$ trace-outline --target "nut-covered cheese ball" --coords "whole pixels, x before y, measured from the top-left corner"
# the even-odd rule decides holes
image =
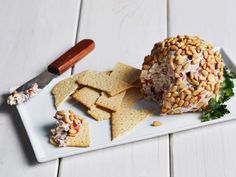
[[[214,51],[212,46],[196,36],[178,36],[176,37],[171,37],[166,39],[162,42],[155,44],[150,55],[146,56],[143,63],[141,77],[142,88],[147,98],[149,98],[160,104],[161,108],[161,114],[176,114],[186,112],[192,112],[204,110],[207,106],[210,99],[218,94],[219,88],[222,82],[223,72],[223,64],[221,56],[218,51]]]

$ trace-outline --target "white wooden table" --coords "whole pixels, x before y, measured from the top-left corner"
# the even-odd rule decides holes
[[[150,51],[154,43],[163,39],[168,36],[173,36],[179,34],[196,34],[217,46],[223,46],[232,58],[236,58],[235,44],[236,38],[236,22],[234,18],[236,14],[236,0],[207,0],[112,0],[68,0],[64,1],[50,0],[9,0],[0,0],[0,91],[3,95],[0,100],[0,177],[29,177],[34,176],[57,177],[91,177],[95,176],[108,177],[158,177],[236,177],[236,121],[228,122],[173,134],[144,141],[120,146],[39,164],[35,160],[32,149],[16,109],[10,107],[5,104],[6,95],[10,86],[17,85],[27,80],[44,70],[47,65],[77,41],[84,38],[93,38],[98,46],[88,59],[92,65],[100,65],[100,68],[107,69],[115,64],[110,62],[104,64],[103,59],[115,57],[119,60],[128,62],[144,56]],[[82,69],[79,64],[66,74],[69,75],[77,72]],[[99,60],[92,61],[93,56],[99,57]]]

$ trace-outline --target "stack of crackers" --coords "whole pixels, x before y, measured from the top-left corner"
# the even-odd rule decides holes
[[[121,63],[117,63],[113,70],[110,72],[100,72],[88,70],[75,75],[67,79],[62,81],[55,85],[52,91],[54,98],[55,107],[59,109],[61,104],[70,96],[76,101],[84,105],[87,109],[87,113],[94,119],[98,121],[106,120],[111,119],[112,140],[123,135],[132,130],[138,125],[145,120],[151,115],[150,111],[146,110],[138,110],[133,108],[134,105],[144,97],[140,90],[140,81],[139,79],[141,71],[138,69],[128,65]]]

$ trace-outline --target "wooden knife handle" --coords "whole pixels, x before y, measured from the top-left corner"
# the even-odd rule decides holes
[[[89,39],[84,39],[76,44],[75,46],[70,49],[65,53],[53,62],[48,66],[48,71],[52,73],[60,75],[70,68],[77,62],[87,55],[89,53],[95,48],[95,44],[93,40]]]

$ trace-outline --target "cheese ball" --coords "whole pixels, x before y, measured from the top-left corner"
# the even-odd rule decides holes
[[[182,36],[178,35],[177,37],[170,37],[161,42],[155,44],[151,52],[151,54],[146,56],[143,63],[140,78],[142,86],[142,90],[146,96],[148,98],[158,103],[161,107],[161,114],[178,114],[186,112],[195,112],[204,110],[207,106],[210,99],[218,94],[220,86],[222,82],[223,74],[223,62],[219,51],[214,51],[213,46],[196,36],[187,36],[189,35]]]

